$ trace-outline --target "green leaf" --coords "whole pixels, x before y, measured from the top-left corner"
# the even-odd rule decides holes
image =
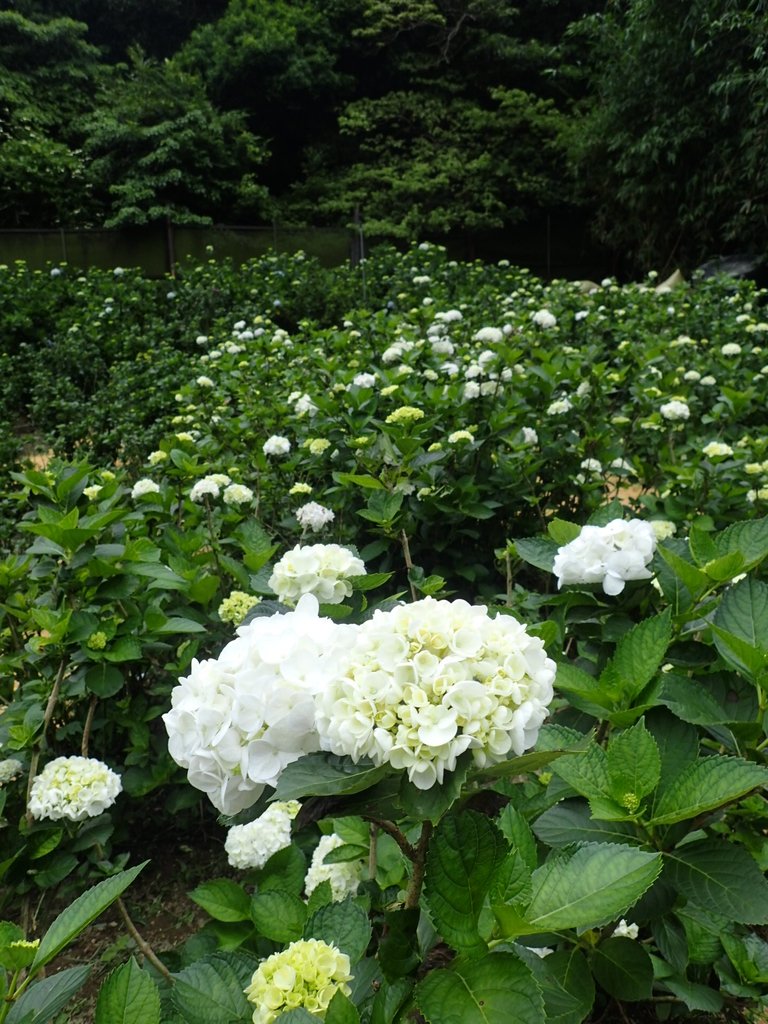
[[[680,581],[688,595],[688,599],[680,609],[680,612],[684,610],[710,586],[710,581],[706,574],[677,553],[668,544],[662,544],[657,549],[658,554],[674,575],[675,579]],[[665,580],[665,573],[660,573],[662,585],[665,595],[669,598],[670,581]]]
[[[697,730],[690,725],[683,722],[663,708],[658,708],[646,716],[646,725],[656,741],[660,754],[661,772],[659,789],[663,791],[687,766],[695,761],[698,755],[699,741]]]
[[[108,661],[117,663],[135,660],[141,660],[143,656],[141,644],[139,640],[134,637],[118,637],[103,653],[104,658]]]
[[[686,766],[678,776],[674,778],[658,797],[652,818],[648,821],[650,825],[670,824],[691,818],[724,805],[768,782],[768,768],[729,755],[715,755],[699,759]]]
[[[661,763],[659,751],[654,739],[645,726],[644,720],[640,720],[631,728],[612,736],[608,746],[606,760],[611,796],[622,806],[633,812],[637,811],[642,799],[656,788],[660,778]]]
[[[472,763],[472,754],[468,751],[459,757],[454,772],[445,772],[443,783],[436,783],[427,790],[419,789],[404,774],[399,793],[399,800],[406,815],[420,821],[429,821],[436,824],[460,796]]]
[[[740,671],[745,671],[754,678],[766,665],[768,648],[768,585],[749,577],[726,589],[713,620],[713,630],[716,646],[721,654]]]
[[[317,1024],[318,1019],[316,1014],[312,1014],[303,1007],[298,1007],[291,1010],[279,1014],[276,1020],[279,1024]]]
[[[122,672],[115,667],[101,662],[90,667],[85,674],[85,684],[88,689],[102,699],[112,697],[122,689],[125,681]]]
[[[274,853],[262,868],[254,872],[253,877],[259,892],[279,891],[289,892],[297,896],[302,892],[307,868],[305,855],[297,845],[293,844]]]
[[[573,852],[559,851],[532,875],[532,898],[525,915],[538,932],[567,928],[597,927],[622,916],[654,882],[661,869],[661,856],[626,845],[610,843],[586,843]]]
[[[485,779],[494,781],[511,776],[515,776],[537,771],[562,757],[571,754],[570,750],[553,749],[532,751],[506,761],[500,762],[487,768],[471,771],[470,778],[474,781],[481,781]]]
[[[381,490],[374,490],[369,496],[366,509],[358,510],[357,514],[367,520],[383,526],[390,526],[396,517],[402,505],[404,496],[401,492],[391,493]]]
[[[208,627],[194,620],[183,617],[172,617],[167,619],[160,625],[154,628],[152,632],[162,635],[171,634],[181,634],[206,632]]]
[[[90,972],[90,965],[80,965],[65,969],[51,976],[33,983],[12,1006],[4,1024],[47,1024],[67,1003],[84,984]]]
[[[128,962],[120,966],[110,974],[100,989],[96,1007],[94,1024],[160,1024],[160,999],[158,989],[148,974],[140,969],[133,957]]]
[[[703,985],[692,982],[681,976],[672,976],[661,979],[661,983],[683,1002],[688,1010],[709,1013],[717,1013],[723,1008],[724,998],[718,991]]]
[[[595,990],[591,972],[584,956],[580,950],[560,951],[541,957],[523,947],[518,947],[520,956],[531,970],[541,990],[544,1000],[547,1024],[581,1024],[592,1008],[595,997]]]
[[[615,686],[626,705],[631,704],[657,672],[671,640],[672,633],[670,609],[666,609],[662,614],[643,620],[625,634],[617,644],[615,653],[600,676],[601,684],[610,687]]]
[[[171,991],[171,1003],[187,1024],[233,1024],[237,1022],[250,1020],[253,1010],[243,991],[251,979],[255,965],[251,959],[234,953],[217,952],[195,963],[173,976],[175,981]]]
[[[384,980],[376,993],[373,1003],[371,1017],[371,1024],[394,1024],[400,1010],[404,1005],[409,997],[413,988],[413,981],[409,978],[399,978],[391,982]]]
[[[363,958],[371,937],[371,926],[365,911],[352,897],[348,899],[323,906],[310,917],[304,929],[304,937],[320,939],[334,945],[349,956],[352,965]]]
[[[378,490],[385,490],[384,485],[377,479],[369,475],[337,472],[332,473],[334,481],[343,485],[349,485],[358,486],[365,489]]]
[[[720,557],[736,551],[743,556],[746,570],[752,568],[761,562],[768,554],[768,516],[761,519],[747,521],[733,524],[712,538],[717,551]]]
[[[387,765],[375,766],[366,760],[356,764],[349,758],[321,752],[305,755],[287,766],[280,775],[273,799],[283,801],[310,796],[351,794],[358,793],[376,784],[388,771]]]
[[[125,891],[148,862],[146,862],[104,880],[91,888],[73,901],[53,922],[43,937],[30,970],[34,971],[46,965]]]
[[[487,949],[478,932],[478,923],[483,904],[494,877],[508,852],[507,842],[492,822],[477,812],[468,811],[457,815],[450,815],[443,819],[433,837],[428,851],[425,890],[428,906],[435,925],[449,944],[461,952],[479,953]]]
[[[578,793],[590,800],[599,797],[609,798],[611,792],[608,771],[607,753],[592,740],[586,750],[575,752],[553,765],[553,773],[562,779]]]
[[[518,852],[530,869],[534,870],[538,862],[535,838],[528,823],[522,813],[509,803],[502,811],[497,820],[497,825],[514,850]]]
[[[525,538],[514,541],[514,548],[517,556],[527,563],[548,572],[552,572],[554,560],[560,546],[556,542],[546,538]]]
[[[746,850],[723,839],[705,839],[684,845],[665,855],[668,863],[664,873],[689,902],[712,914],[721,915],[731,921],[746,924],[765,924],[768,920],[768,883],[754,860]]]
[[[566,800],[542,813],[536,820],[533,826],[534,832],[542,842],[551,847],[560,847],[582,842],[617,843],[643,845],[643,840],[637,836],[635,826],[627,822],[617,821],[605,822],[592,818],[587,804],[580,800]]]
[[[349,581],[354,591],[367,591],[372,590],[384,585],[394,574],[394,572],[379,572],[377,573],[368,573],[364,575],[351,577]]]
[[[301,938],[307,917],[307,908],[299,896],[284,891],[275,890],[256,893],[251,902],[251,917],[259,933],[266,938],[279,943],[288,943]]]
[[[660,702],[682,720],[689,723],[706,725],[723,723],[731,720],[728,712],[721,706],[702,682],[673,672],[665,674],[659,698]]]
[[[428,1024],[511,1024],[541,1024],[544,1019],[544,1006],[541,993],[528,967],[512,954],[503,952],[486,955],[481,959],[455,966],[451,969],[433,970],[420,982],[415,991],[415,1002]]]
[[[243,888],[232,880],[220,878],[202,884],[189,893],[189,897],[216,920],[227,922],[245,921],[250,920],[250,897]]]
[[[569,543],[580,535],[581,531],[581,527],[577,524],[573,523],[555,517],[549,521],[547,528],[547,533],[558,546],[563,546]]]
[[[556,689],[568,695],[572,703],[581,710],[598,718],[602,718],[606,709],[613,708],[616,695],[612,688],[606,686],[597,678],[586,672],[571,662],[567,661],[558,664],[555,685]]]
[[[652,961],[647,951],[640,943],[628,938],[620,937],[612,937],[601,943],[594,952],[591,964],[594,977],[604,990],[620,1001],[634,1002],[650,999],[654,978]]]
[[[713,539],[711,534],[694,523],[691,527],[689,533],[689,546],[692,557],[698,566],[702,566],[718,557],[723,552],[719,550]]]
[[[396,910],[387,912],[384,917],[385,929],[379,947],[378,956],[383,972],[388,980],[406,976],[414,970],[420,960],[417,930],[421,911],[414,908]]]
[[[360,1016],[356,1008],[349,998],[340,991],[337,991],[331,999],[324,1018],[325,1024],[360,1024]]]
[[[711,627],[716,648],[718,652],[731,667],[753,682],[758,681],[768,665],[768,653],[736,635],[729,632],[713,622]]]

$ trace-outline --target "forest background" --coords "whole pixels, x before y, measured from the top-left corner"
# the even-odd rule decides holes
[[[212,224],[345,225],[357,210],[369,237],[394,240],[462,238],[470,240],[489,230],[523,231],[544,216],[585,225],[594,239],[620,257],[626,270],[695,266],[710,255],[743,251],[763,254],[768,214],[768,163],[764,159],[768,130],[768,5],[762,0],[527,0],[516,5],[500,0],[22,0],[0,11],[0,228],[72,228]]]

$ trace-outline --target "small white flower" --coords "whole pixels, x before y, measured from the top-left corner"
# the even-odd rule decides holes
[[[214,382],[209,376],[201,375],[196,379],[196,383],[201,387],[206,388],[210,388],[214,387]]]
[[[288,438],[280,435],[271,435],[263,445],[263,451],[265,455],[278,457],[288,455],[291,449],[291,444]]]
[[[223,493],[223,500],[226,505],[241,505],[252,501],[254,497],[254,493],[251,489],[244,485],[236,483],[232,483],[227,486]]]
[[[23,763],[16,759],[10,758],[8,759],[0,760],[0,787],[1,787],[14,779],[20,774],[23,769]]]
[[[327,864],[323,862],[330,851],[344,845],[344,841],[338,834],[323,835],[314,852],[311,864],[305,877],[304,889],[308,898],[323,881],[328,881],[331,886],[332,898],[333,902],[340,902],[356,893],[363,874],[363,864],[361,860]]]
[[[291,844],[291,823],[298,813],[301,805],[296,801],[278,802],[272,803],[261,816],[246,824],[229,828],[225,842],[225,849],[230,865],[240,870],[261,869],[273,854]]]
[[[557,325],[557,318],[547,309],[541,309],[532,314],[532,319],[535,324],[545,329],[550,329]]]
[[[473,340],[478,341],[484,344],[497,344],[503,341],[504,335],[501,329],[494,327],[483,327],[474,334]]]
[[[742,350],[740,345],[732,341],[721,346],[721,354],[725,356],[735,356],[740,354]]]
[[[677,399],[673,399],[668,402],[661,405],[659,410],[662,417],[671,422],[686,420],[690,418],[690,409],[687,403]]]
[[[537,445],[539,442],[538,432],[533,428],[529,427],[523,427],[522,430],[523,439],[524,443],[531,445]]]
[[[733,455],[733,448],[729,445],[722,442],[713,441],[702,447],[702,452],[706,457],[711,458],[724,457]]]
[[[566,413],[572,409],[572,401],[567,397],[562,397],[564,398],[554,400],[547,408],[547,415],[558,415]]]
[[[323,604],[338,604],[351,595],[353,590],[350,578],[365,575],[365,566],[361,559],[344,547],[334,544],[317,544],[313,545],[297,545],[278,561],[268,582],[269,587],[275,592],[281,602],[292,605],[305,594],[312,594]]]
[[[303,528],[317,532],[325,526],[334,520],[335,516],[334,512],[326,507],[316,502],[309,502],[296,510],[295,515],[296,519]]]
[[[627,923],[626,919],[621,919],[613,932],[613,937],[625,937],[635,940],[638,938],[639,928],[637,924],[631,923]]]
[[[214,498],[218,497],[220,492],[220,486],[210,477],[204,477],[196,482],[190,490],[190,499],[194,502],[198,503],[203,501],[206,496]]]
[[[136,499],[145,495],[149,494],[160,493],[160,486],[154,481],[148,478],[143,478],[135,482],[131,492],[131,498]]]
[[[627,520],[615,519],[603,527],[586,525],[574,540],[559,548],[554,560],[553,571],[558,578],[558,587],[569,584],[600,583],[605,593],[614,596],[622,592],[626,581],[648,579],[653,575],[648,568],[656,548],[656,536],[650,523],[637,519]]]

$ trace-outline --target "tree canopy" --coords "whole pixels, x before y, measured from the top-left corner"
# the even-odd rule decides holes
[[[764,153],[768,105],[767,0],[528,0],[515,6],[501,0],[174,0],[19,0],[0,16],[0,227],[126,225],[169,219],[177,223],[262,222],[275,216],[287,223],[346,223],[358,209],[371,236],[407,239],[512,227],[552,213],[580,211],[602,240],[637,265],[693,264],[716,252],[763,251],[768,207]]]

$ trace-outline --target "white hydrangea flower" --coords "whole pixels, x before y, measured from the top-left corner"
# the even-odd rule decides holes
[[[446,311],[440,311],[435,314],[435,320],[445,323],[456,322],[463,320],[463,315],[461,311],[457,309],[453,309]]]
[[[690,418],[690,408],[683,400],[673,399],[668,402],[661,405],[659,409],[661,416],[665,419],[671,422],[686,420]]]
[[[333,902],[341,902],[349,896],[355,895],[363,875],[363,864],[361,860],[327,864],[324,863],[326,855],[332,850],[344,845],[344,840],[336,833],[322,836],[313,854],[311,864],[305,877],[304,889],[308,898],[323,881],[330,881]]]
[[[668,538],[676,533],[677,527],[674,522],[666,520],[651,520],[650,523],[657,541],[661,541]]]
[[[713,441],[702,447],[702,453],[709,458],[724,457],[733,455],[733,448],[729,445],[722,442]]]
[[[320,748],[315,722],[314,694],[339,674],[338,659],[357,627],[340,625],[319,616],[317,598],[305,594],[292,612],[257,618],[238,629],[238,637],[225,647],[217,659],[193,660],[190,672],[171,692],[171,710],[163,716],[169,739],[169,751],[176,762],[187,770],[190,784],[207,793],[216,809],[232,815],[254,804],[267,785],[275,786],[284,767],[304,754]]]
[[[376,381],[376,375],[372,373],[359,373],[353,378],[352,383],[355,386],[362,388],[374,388]]]
[[[313,501],[300,506],[295,512],[295,516],[300,525],[304,528],[317,532],[335,519],[335,515],[333,511],[322,505]]]
[[[558,415],[566,413],[572,409],[572,401],[567,397],[562,397],[564,398],[554,400],[547,408],[547,415]]]
[[[197,481],[190,490],[190,499],[196,503],[202,502],[207,495],[214,498],[218,497],[220,493],[220,486],[212,477],[208,476]]]
[[[452,342],[446,338],[432,340],[431,350],[434,355],[441,356],[450,356],[454,354],[455,348]]]
[[[34,819],[40,819],[81,821],[88,817],[98,816],[111,806],[122,789],[121,777],[100,760],[78,756],[59,757],[48,763],[43,770],[32,782],[28,810]]]
[[[240,870],[259,869],[263,867],[273,854],[291,844],[291,823],[297,815],[301,806],[297,800],[273,802],[262,815],[249,823],[228,828],[225,844],[225,848],[230,866]]]
[[[536,325],[541,327],[544,329],[550,329],[557,325],[557,318],[547,309],[541,309],[532,314],[532,320]]]
[[[145,495],[149,494],[160,493],[160,486],[154,481],[148,478],[142,478],[135,482],[131,491],[131,498],[136,499]]]
[[[476,332],[473,337],[473,341],[478,341],[485,344],[497,344],[503,341],[504,335],[501,329],[494,327],[483,327]]]
[[[214,382],[209,376],[202,375],[197,378],[196,382],[200,387],[209,388],[214,388]]]
[[[478,382],[471,380],[464,383],[463,394],[463,400],[471,400],[481,396],[481,388]]]
[[[353,588],[348,579],[366,574],[364,562],[347,549],[337,544],[316,544],[312,545],[297,545],[278,561],[268,582],[269,587],[276,593],[280,601],[292,605],[304,594],[313,594],[321,603],[338,604],[351,595]]]
[[[11,781],[19,775],[23,769],[23,764],[19,760],[12,758],[0,760],[0,787]]]
[[[715,386],[717,382],[715,377],[712,375],[707,375],[702,377],[700,381],[701,385],[708,387]]]
[[[725,356],[735,356],[740,354],[742,350],[741,346],[738,343],[730,342],[721,346],[721,354]]]
[[[291,449],[291,444],[288,438],[280,435],[271,435],[263,445],[263,451],[266,456],[283,456],[288,455]]]
[[[531,445],[537,445],[539,442],[538,432],[533,428],[529,427],[523,427],[522,430],[523,439],[524,443]]]
[[[223,500],[226,505],[238,505],[247,503],[253,500],[254,494],[252,490],[243,484],[233,483],[227,486],[223,493]]]
[[[552,698],[555,663],[546,657],[542,641],[528,635],[522,623],[504,614],[491,620],[486,607],[428,598],[387,611],[378,610],[359,629],[340,671],[327,688],[318,693],[318,728],[324,749],[405,770],[416,787],[426,789],[443,780],[445,771],[454,771],[459,755],[470,749],[476,764],[483,766],[496,763],[533,745]]]
[[[352,980],[349,957],[336,947],[321,940],[315,938],[292,942],[287,948],[268,957],[260,963],[245,991],[246,997],[254,1007],[253,1024],[271,1024],[287,1010],[303,1008],[319,1020],[324,1019],[331,1000],[338,990],[347,996],[352,991],[347,983]]]
[[[624,937],[636,940],[639,934],[639,928],[637,924],[633,923],[628,923],[625,919],[621,919],[612,933],[613,937]]]
[[[586,525],[574,540],[559,548],[553,564],[553,571],[558,578],[558,588],[568,584],[601,583],[607,595],[616,595],[622,592],[628,580],[649,579],[652,574],[647,568],[656,549],[656,536],[650,523],[636,519],[628,520],[616,519],[602,527]]]

